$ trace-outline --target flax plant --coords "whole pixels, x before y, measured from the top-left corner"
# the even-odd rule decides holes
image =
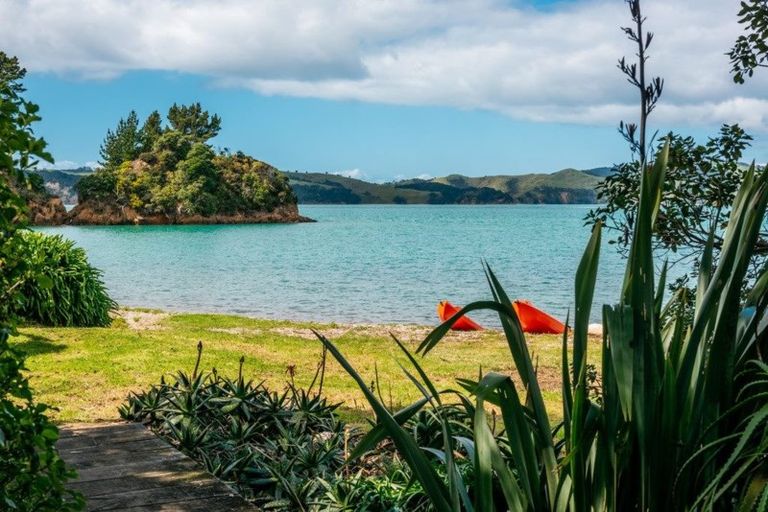
[[[763,224],[768,196],[768,173],[750,169],[734,201],[728,222],[718,266],[713,266],[711,242],[702,257],[696,298],[679,291],[664,305],[666,265],[656,277],[652,237],[662,195],[668,154],[666,146],[642,174],[638,213],[624,279],[615,304],[602,306],[604,332],[599,367],[602,388],[599,398],[589,391],[587,331],[601,247],[601,224],[595,226],[576,272],[573,324],[562,340],[562,421],[555,422],[547,412],[531,353],[508,295],[488,265],[484,266],[492,299],[470,304],[427,336],[415,352],[425,357],[441,340],[458,318],[477,309],[497,312],[522,386],[517,386],[510,375],[491,372],[459,383],[470,394],[460,399],[472,421],[471,439],[455,435],[447,418],[442,421],[442,450],[424,449],[402,425],[425,406],[440,414],[444,393],[437,391],[413,354],[398,342],[415,371],[405,372],[425,398],[399,412],[389,412],[333,343],[319,334],[321,341],[358,384],[376,414],[377,423],[353,454],[353,458],[389,436],[437,511],[481,511],[768,510],[768,367],[765,362],[768,339],[764,319],[767,300],[768,272],[762,271],[744,302],[742,292],[754,243]],[[473,469],[467,479],[456,469],[457,457],[470,457]],[[492,404],[500,411],[501,425],[493,429],[486,404]],[[694,302],[693,321],[685,318],[681,303]]]
[[[54,326],[104,327],[111,323],[111,313],[117,309],[118,305],[109,295],[102,279],[102,272],[91,265],[84,250],[60,235],[50,235],[26,230],[21,235],[25,258],[31,272],[39,276],[38,280],[27,279],[21,289],[22,298],[15,311],[23,320]],[[39,281],[45,279],[47,286],[41,286]]]

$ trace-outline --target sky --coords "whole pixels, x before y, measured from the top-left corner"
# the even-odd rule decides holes
[[[635,54],[619,27],[631,21],[624,0],[184,0],[0,0],[0,49],[19,58],[28,70],[27,97],[40,105],[43,119],[35,131],[46,139],[60,169],[96,162],[103,134],[132,109],[142,117],[157,109],[164,113],[171,104],[197,102],[223,118],[221,134],[212,141],[218,147],[241,150],[285,170],[334,172],[376,181],[461,173],[470,175],[511,174],[604,166],[629,159],[628,149],[616,130],[620,120],[637,120],[637,94],[616,68],[617,59]],[[648,28],[655,36],[650,49],[649,74],[665,78],[665,91],[650,127],[664,134],[671,129],[704,141],[724,123],[739,123],[756,139],[745,158],[768,162],[768,69],[742,86],[732,83],[726,53],[739,33],[737,0],[642,0]]]

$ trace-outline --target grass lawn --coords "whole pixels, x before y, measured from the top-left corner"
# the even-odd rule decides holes
[[[209,314],[167,314],[159,311],[122,311],[110,328],[66,328],[22,327],[14,343],[29,354],[27,361],[30,379],[38,400],[59,408],[52,416],[59,422],[98,422],[118,419],[117,407],[131,391],[139,391],[159,381],[161,376],[182,369],[193,370],[198,340],[205,345],[200,369],[216,368],[224,376],[236,376],[240,356],[245,355],[245,375],[257,381],[265,381],[272,390],[281,390],[289,378],[288,367],[294,366],[297,385],[307,385],[313,376],[322,352],[321,344],[308,329],[315,328],[332,340],[365,378],[373,382],[377,366],[382,396],[396,405],[408,403],[420,397],[419,393],[405,376],[396,361],[407,363],[389,336],[390,331],[413,349],[429,331],[428,327],[394,325],[370,326],[301,323]],[[493,330],[476,333],[452,333],[423,360],[423,365],[439,389],[455,388],[456,377],[476,377],[479,369],[514,374],[514,366],[502,334]],[[551,413],[560,417],[560,336],[539,335],[529,337],[529,346],[537,359],[540,381]],[[362,394],[351,379],[335,361],[329,359],[324,392],[331,401],[344,402],[342,415],[351,421],[358,421],[370,412]],[[592,357],[597,354],[600,345],[593,341]]]

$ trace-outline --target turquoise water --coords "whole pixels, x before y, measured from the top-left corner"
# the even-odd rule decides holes
[[[527,298],[560,318],[572,307],[574,273],[590,233],[582,220],[591,207],[580,205],[426,206],[324,206],[301,206],[301,212],[319,222],[290,225],[64,227],[40,229],[66,236],[87,250],[91,262],[104,271],[105,282],[114,298],[122,305],[186,311],[223,312],[270,318],[346,322],[435,323],[435,304],[443,298],[459,304],[490,297],[480,260],[487,259],[512,298]],[[595,304],[615,303],[623,275],[623,263],[612,247],[606,245],[602,253]],[[479,321],[494,322],[489,316],[478,315]],[[599,319],[599,308],[593,309],[593,319]]]

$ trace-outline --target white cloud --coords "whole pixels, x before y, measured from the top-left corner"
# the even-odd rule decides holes
[[[354,169],[337,171],[329,173],[332,174],[349,178],[359,179],[363,179],[366,175],[364,172],[357,168]]]
[[[39,162],[36,167],[40,169],[49,170],[69,170],[87,167],[94,169],[102,166],[97,161],[88,161],[83,163],[70,160],[56,160],[53,164],[43,161]]]
[[[635,52],[618,27],[629,22],[626,4],[618,0],[581,0],[539,12],[523,3],[498,0],[314,0],[224,0],[215,3],[199,0],[5,0],[0,3],[0,48],[20,56],[28,69],[107,79],[135,69],[166,70],[205,74],[220,86],[245,87],[257,93],[413,105],[438,105],[498,111],[518,119],[603,125],[636,117],[635,93],[614,67],[618,58]],[[659,123],[705,125],[739,121],[752,130],[768,130],[768,73],[760,73],[746,86],[735,86],[729,77],[727,52],[740,29],[736,21],[737,0],[644,0],[648,26],[656,35],[651,51],[650,71],[666,78],[665,93],[655,118]],[[25,26],[42,30],[18,30]]]
[[[49,170],[58,170],[73,169],[81,167],[81,164],[70,160],[58,160],[52,164],[48,162],[42,161],[38,162],[37,168]]]

